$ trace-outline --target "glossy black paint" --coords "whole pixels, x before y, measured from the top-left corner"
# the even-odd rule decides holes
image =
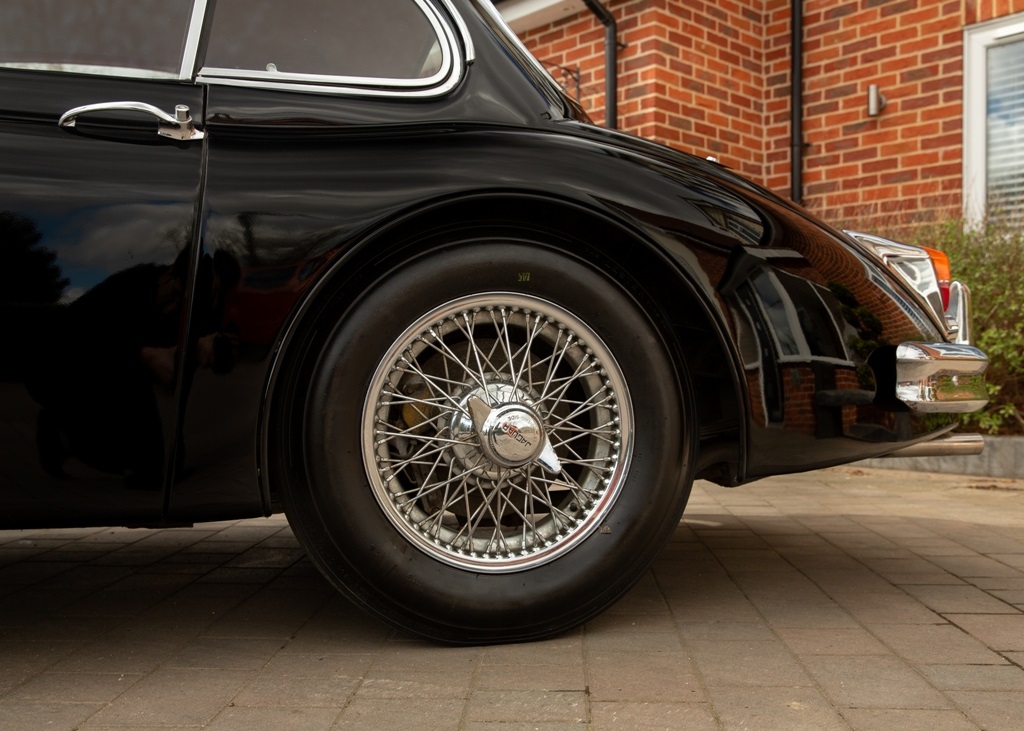
[[[0,295],[5,342],[2,366],[3,441],[0,510],[5,522],[43,524],[160,520],[163,514],[166,470],[173,449],[182,383],[175,376],[174,353],[185,343],[185,313],[192,283],[193,225],[201,175],[202,147],[153,143],[152,120],[125,116],[98,115],[82,120],[75,132],[59,129],[55,121],[69,108],[99,100],[135,99],[167,108],[179,103],[202,109],[202,90],[174,84],[0,70],[0,214],[3,228],[0,265],[6,280]],[[64,469],[72,457],[80,462],[71,474]]]
[[[461,2],[478,56],[458,88],[439,99],[380,99],[0,69],[0,269],[7,280],[0,301],[4,333],[12,333],[0,364],[0,526],[189,522],[263,514],[277,508],[274,485],[267,483],[269,412],[281,364],[292,356],[290,334],[310,311],[386,275],[388,264],[473,229],[541,239],[641,284],[659,322],[694,375],[701,435],[699,470],[725,484],[882,454],[930,430],[874,391],[887,376],[879,351],[905,340],[941,341],[936,328],[893,280],[804,213],[716,164],[595,127],[465,0]],[[167,108],[186,103],[207,135],[203,142],[177,143],[154,138],[152,120],[116,114],[82,120],[75,132],[56,127],[60,114],[77,105],[127,99]]]

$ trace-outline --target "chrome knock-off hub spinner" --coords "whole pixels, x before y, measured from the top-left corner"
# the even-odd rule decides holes
[[[477,428],[484,452],[492,461],[507,467],[521,467],[535,460],[539,455],[544,443],[544,434],[540,419],[529,407],[521,404],[511,404],[492,409],[481,401],[474,399],[469,403],[475,422],[481,422]]]
[[[532,463],[538,463],[550,472],[557,474],[561,467],[545,432],[542,416],[533,408],[530,397],[521,390],[505,383],[496,383],[472,391],[461,401],[466,413],[454,416],[451,431],[456,438],[475,433],[475,442],[453,448],[464,467],[484,476],[496,479],[499,475],[501,468],[510,469],[520,468]]]

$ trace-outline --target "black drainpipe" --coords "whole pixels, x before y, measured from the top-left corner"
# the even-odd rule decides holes
[[[802,190],[803,144],[802,133],[803,111],[802,89],[803,63],[802,37],[803,27],[802,0],[792,0],[791,23],[792,34],[791,71],[791,128],[792,132],[791,145],[791,199],[798,204],[802,203]]]
[[[585,5],[600,21],[606,28],[605,50],[606,62],[606,127],[616,130],[618,121],[617,104],[617,95],[618,91],[617,74],[618,45],[617,36],[617,24],[613,15],[597,0],[584,0]]]

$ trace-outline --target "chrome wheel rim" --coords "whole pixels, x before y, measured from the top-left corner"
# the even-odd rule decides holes
[[[466,570],[497,573],[526,570],[565,555],[599,527],[620,494],[632,449],[632,408],[623,375],[607,347],[590,327],[559,305],[536,297],[510,293],[485,293],[453,300],[427,313],[396,339],[377,367],[363,407],[362,450],[365,468],[374,496],[389,521],[413,545],[436,560]]]

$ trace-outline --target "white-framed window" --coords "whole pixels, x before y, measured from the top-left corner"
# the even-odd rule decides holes
[[[963,181],[965,212],[969,220],[979,221],[988,216],[1016,224],[1024,221],[1024,72],[1024,12],[966,28],[964,40],[964,156]]]

